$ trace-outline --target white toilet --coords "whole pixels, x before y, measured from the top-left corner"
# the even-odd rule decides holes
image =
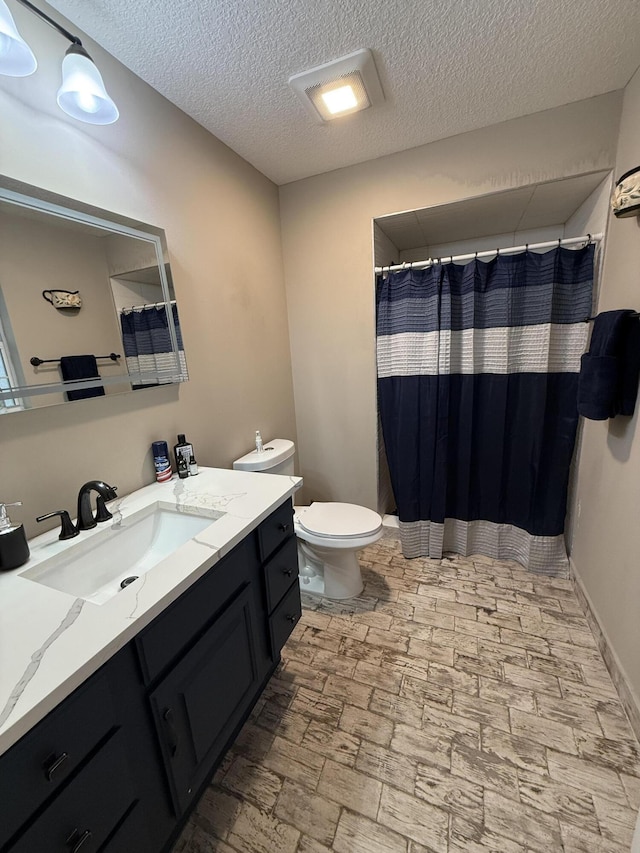
[[[301,591],[338,600],[353,598],[362,592],[363,583],[356,553],[381,538],[383,531],[381,515],[364,507],[347,503],[317,502],[307,507],[294,507],[294,521],[298,544],[299,579]],[[233,463],[233,469],[274,474],[293,475],[295,446],[290,440],[275,439],[265,443],[262,453],[253,450]]]

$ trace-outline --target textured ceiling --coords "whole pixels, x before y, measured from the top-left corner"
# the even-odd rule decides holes
[[[51,0],[53,6],[166,97],[279,184],[371,159],[466,131],[618,89],[626,85],[640,61],[640,2],[636,0],[313,0],[147,0]],[[385,104],[322,126],[313,123],[286,82],[291,75],[363,47],[372,48],[386,97]]]

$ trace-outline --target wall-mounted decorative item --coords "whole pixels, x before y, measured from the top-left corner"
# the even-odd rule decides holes
[[[616,182],[612,196],[611,205],[614,215],[618,218],[623,218],[640,215],[640,166],[632,169],[621,176]]]
[[[42,290],[42,297],[57,309],[74,309],[79,310],[82,306],[82,299],[78,291],[58,290]]]

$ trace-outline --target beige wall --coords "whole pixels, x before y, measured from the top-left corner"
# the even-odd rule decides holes
[[[377,502],[376,405],[372,219],[390,213],[436,205],[506,189],[613,167],[620,111],[620,93],[614,93],[505,123],[280,187],[280,202],[301,472],[305,479],[305,498],[352,501],[376,508]]]
[[[56,33],[14,3],[17,25],[38,56],[39,70],[30,78],[0,78],[0,173],[166,229],[191,381],[179,387],[155,388],[119,396],[94,399],[0,417],[0,501],[24,500],[25,506],[15,516],[26,521],[30,536],[39,530],[32,520],[39,513],[65,507],[73,510],[78,487],[89,478],[102,477],[118,485],[122,494],[153,480],[150,443],[157,438],[174,444],[176,432],[184,432],[194,445],[200,465],[226,466],[252,446],[254,430],[260,428],[265,439],[276,436],[296,438],[285,297],[283,285],[277,188],[271,182],[86,38],[85,44],[103,74],[108,90],[120,108],[120,121],[109,127],[95,127],[72,120],[60,111],[55,102],[65,44]]]
[[[632,419],[619,417],[607,422],[585,421],[578,480],[577,513],[572,558],[575,569],[585,588],[601,626],[635,695],[636,705],[640,707],[640,445],[636,413]],[[608,234],[598,311],[627,307],[640,309],[640,219],[635,217],[619,220],[611,217]],[[640,71],[625,90],[615,172],[617,177],[640,163]]]

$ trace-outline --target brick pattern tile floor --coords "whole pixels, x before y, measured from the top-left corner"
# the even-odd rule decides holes
[[[640,800],[640,752],[600,654],[569,581],[532,575],[516,564],[482,557],[404,560],[398,541],[388,538],[366,549],[361,556],[365,586],[360,598],[340,603],[303,596],[303,616],[283,651],[282,662],[175,846],[175,853],[523,853],[527,851],[579,853],[628,853]]]

